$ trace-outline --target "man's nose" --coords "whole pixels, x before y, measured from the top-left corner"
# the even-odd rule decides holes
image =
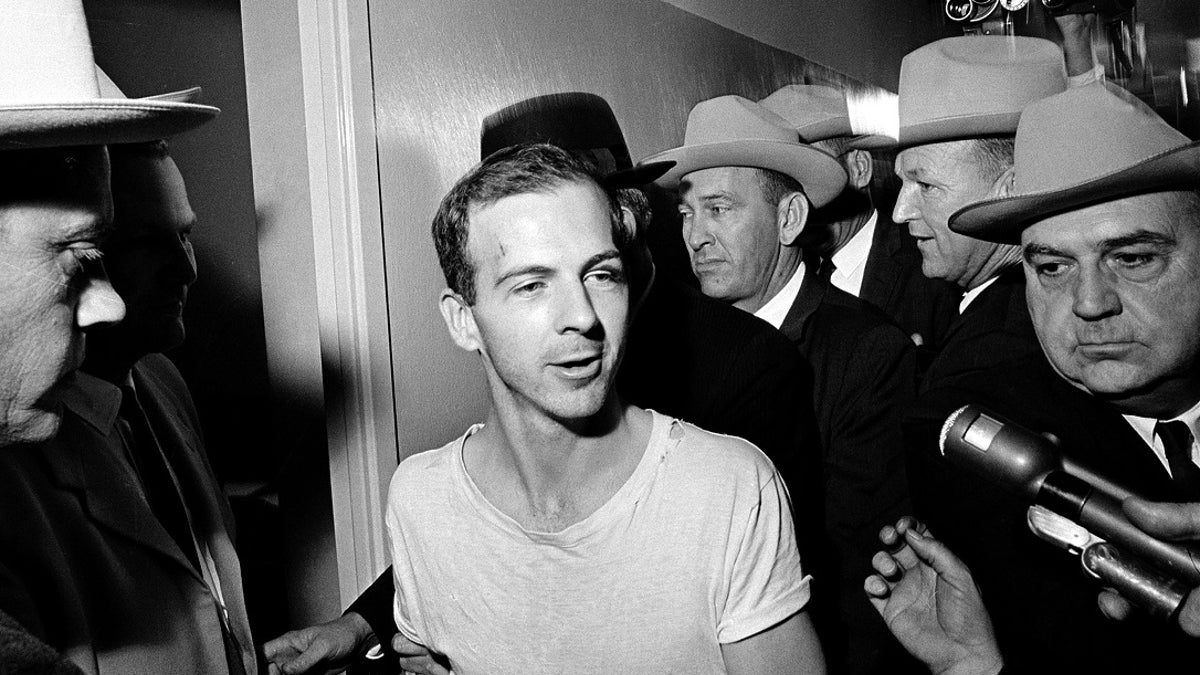
[[[897,224],[901,224],[909,222],[918,218],[919,212],[916,207],[914,194],[915,190],[915,186],[902,185],[896,200],[892,215],[893,222]]]
[[[1122,307],[1119,294],[1115,286],[1116,280],[1113,271],[1097,267],[1084,267],[1080,271],[1075,283],[1073,309],[1074,314],[1083,320],[1096,320],[1121,313]]]
[[[116,324],[124,318],[126,309],[125,304],[110,283],[106,275],[102,273],[87,276],[80,294],[75,313],[76,326],[81,329],[97,328]]]
[[[683,228],[684,239],[691,251],[698,251],[706,245],[711,244],[713,240],[711,230],[708,220],[699,215],[684,219]]]
[[[589,333],[598,325],[599,321],[592,299],[584,283],[580,282],[569,286],[560,297],[558,312],[558,329],[559,333],[573,332],[584,334]]]

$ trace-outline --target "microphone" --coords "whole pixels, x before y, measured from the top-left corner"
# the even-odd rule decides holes
[[[941,454],[955,464],[964,467],[1034,503],[1077,523],[1096,535],[1158,566],[1173,577],[1192,586],[1200,585],[1200,548],[1189,544],[1161,541],[1144,532],[1127,519],[1121,507],[1121,501],[1133,493],[1062,457],[1055,443],[978,406],[966,405],[952,413],[943,424],[939,440]]]

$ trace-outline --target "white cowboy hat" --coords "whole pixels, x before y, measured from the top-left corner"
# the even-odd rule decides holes
[[[959,36],[940,40],[914,50],[902,59],[899,89],[899,145],[903,147],[930,143],[1015,133],[1022,109],[1030,103],[1063,91],[1067,85],[1062,51],[1053,43],[1045,39],[1014,36]]]
[[[846,93],[834,87],[818,85],[793,85],[786,85],[760,101],[760,105],[788,121],[797,131],[801,140],[806,143],[814,143],[832,138],[850,138],[849,147],[856,149],[877,149],[895,145],[896,139],[883,134],[865,133],[857,128],[851,116]],[[882,108],[891,103],[891,119],[896,118],[895,94],[885,93],[880,104]]]
[[[201,125],[219,114],[218,108],[187,102],[191,90],[146,98],[113,97],[102,92],[94,61],[81,0],[4,0],[3,18],[0,22],[0,150],[142,142],[165,138]]]
[[[730,166],[750,167],[774,170],[794,178],[802,185],[809,200],[817,207],[827,204],[843,190],[847,180],[846,174],[840,163],[829,154],[800,142],[798,132],[784,119],[755,102],[739,96],[728,95],[700,102],[690,112],[685,130],[684,145],[643,159],[638,165],[674,160],[675,165],[656,182],[668,187],[676,187],[684,175],[701,169]]]
[[[1200,187],[1200,143],[1192,142],[1127,92],[1096,84],[1072,89],[1029,106],[1023,114],[1016,135],[1014,161],[1016,170],[1013,193],[1010,197],[985,201],[957,211],[949,220],[950,229],[979,239],[1018,244],[1024,228],[1036,221],[1060,213],[1132,195],[1169,190],[1194,190]]]

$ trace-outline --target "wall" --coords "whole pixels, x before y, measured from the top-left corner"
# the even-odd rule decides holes
[[[848,2],[836,0],[664,0],[671,4],[777,48],[800,55],[853,77],[896,92],[900,61],[906,53],[933,40],[961,32],[956,28],[943,25],[943,0],[861,0]]]
[[[609,100],[623,126],[632,155],[639,157],[680,144],[688,111],[699,100],[731,92],[758,99],[785,84],[840,79],[840,75],[793,54],[768,46],[665,3],[652,0],[449,0],[427,3],[374,0],[369,6],[389,310],[401,456],[441,445],[486,415],[487,404],[476,356],[457,349],[451,342],[435,305],[443,283],[428,231],[439,200],[456,178],[478,160],[480,123],[485,115],[520,99],[551,92],[577,90],[593,92]],[[814,56],[841,37],[830,34],[821,42],[808,45]]]

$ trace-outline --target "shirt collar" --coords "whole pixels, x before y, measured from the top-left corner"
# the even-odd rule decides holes
[[[1131,415],[1122,415],[1148,447],[1152,448],[1165,467],[1169,468],[1161,442],[1155,438],[1155,429],[1158,419]],[[1196,457],[1197,442],[1200,438],[1200,400],[1193,407],[1178,416],[1165,421],[1182,421],[1188,426],[1193,438],[1192,457]]]
[[[964,313],[967,308],[982,292],[993,284],[998,280],[999,275],[996,275],[974,288],[965,292],[959,306],[959,314]]]
[[[868,258],[878,217],[878,211],[873,210],[871,215],[865,225],[844,245],[831,256],[837,271],[834,273],[843,272],[848,275],[865,264]]]
[[[62,397],[64,407],[98,430],[105,432],[112,427],[118,414],[121,398],[120,389],[111,383],[81,371],[77,371],[68,377],[72,379],[65,385]]]
[[[754,313],[755,316],[766,321],[776,328],[780,328],[789,311],[800,291],[806,267],[802,260],[790,279],[770,300]]]

